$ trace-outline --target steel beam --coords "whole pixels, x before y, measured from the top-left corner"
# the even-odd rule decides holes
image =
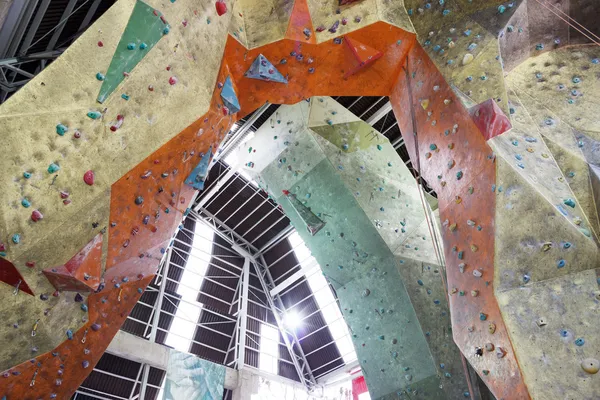
[[[388,100],[383,106],[376,111],[373,115],[368,118],[365,122],[372,126],[374,126],[377,122],[383,118],[391,111],[392,111],[392,106],[390,101]]]
[[[238,364],[237,362],[238,369],[242,369],[245,364],[246,333],[247,325],[247,317],[249,286],[249,271],[250,259],[246,258],[244,262],[242,278],[241,305],[240,312],[238,316],[240,322],[239,325],[240,333],[238,339],[238,344],[240,348],[238,355]]]

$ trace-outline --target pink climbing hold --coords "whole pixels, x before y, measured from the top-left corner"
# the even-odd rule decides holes
[[[77,130],[74,133],[74,138],[79,139],[81,136],[81,132]]]
[[[90,186],[92,186],[94,183],[95,175],[93,171],[92,170],[88,170],[84,175],[83,179],[86,184]]]
[[[222,110],[223,115],[227,115],[229,114],[229,110],[228,107],[224,106],[223,105]]]
[[[103,47],[103,42],[102,41],[98,41],[97,45],[99,46],[97,47]]]
[[[169,78],[169,84],[171,85],[175,85],[177,83],[178,79],[175,77],[173,76]]]
[[[218,15],[220,16],[224,15],[227,11],[227,7],[226,3],[222,0],[218,0],[215,4],[216,10]]]
[[[69,197],[69,193],[65,191],[61,191],[60,193],[60,197],[63,199],[65,199]]]
[[[122,125],[124,120],[124,116],[119,114],[118,116],[117,114],[117,120],[110,128],[110,130],[114,132],[119,129]]]
[[[31,217],[32,221],[37,222],[42,219],[43,219],[43,215],[40,211],[36,210],[34,210],[31,215]]]
[[[26,266],[30,268],[34,268],[35,266],[35,262],[31,261],[27,261],[26,264]]]

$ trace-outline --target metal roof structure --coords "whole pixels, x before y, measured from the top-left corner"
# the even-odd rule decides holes
[[[54,60],[101,15],[117,1],[114,0],[13,0],[3,2],[0,6],[0,21],[2,25],[0,31],[0,104],[4,101]]]

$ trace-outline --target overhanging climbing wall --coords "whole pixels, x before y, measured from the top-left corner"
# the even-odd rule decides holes
[[[281,106],[271,120],[258,129],[252,138],[237,150],[236,158],[247,173],[254,177],[282,206],[337,292],[372,398],[418,393],[421,398],[460,398],[469,393],[458,349],[453,345],[447,301],[425,216],[425,211],[415,180],[386,138],[329,97],[315,97],[291,106]],[[326,224],[315,234],[308,229],[306,212]]]
[[[0,284],[4,320],[0,333],[7,344],[0,350],[0,394],[8,398],[69,398],[101,356],[108,343],[155,272],[167,244],[193,196],[192,188],[184,184],[192,170],[213,153],[233,122],[265,103],[294,104],[312,96],[390,96],[413,164],[436,191],[444,244],[453,340],[497,398],[600,398],[599,347],[594,322],[598,318],[598,169],[600,164],[596,92],[598,92],[598,3],[593,0],[415,1],[361,0],[340,6],[337,0],[229,1],[218,13],[213,2],[120,0],[60,57],[0,107],[4,143],[0,157],[0,255],[4,257]],[[402,175],[392,177],[366,170],[360,198],[355,195],[356,165],[340,138],[349,132],[369,133],[353,123],[357,121],[326,115],[333,103],[309,120],[320,133],[308,137],[322,149],[288,171],[272,169],[274,182],[309,180],[316,165],[329,165],[363,212],[376,239],[397,261],[410,258],[417,261],[397,266],[418,317],[440,289],[426,279],[433,270],[420,270],[421,263],[432,264],[427,244],[418,244],[422,225],[400,212],[401,201],[383,210],[365,201],[362,195],[374,190],[374,203],[387,196],[386,189],[402,184]],[[135,38],[124,37],[136,4],[163,31],[132,28]],[[96,101],[104,83],[122,79],[110,71],[114,56],[135,62],[119,63],[123,78],[101,104]],[[229,77],[241,107],[224,108],[220,92]],[[427,332],[446,335],[444,319],[418,320],[426,338]],[[353,42],[370,50],[363,54],[382,55],[372,63],[359,54],[349,55]],[[261,53],[266,60],[256,77],[245,75]],[[311,143],[298,130],[298,147]],[[427,338],[433,359],[441,358]],[[423,275],[423,286],[414,281],[415,273]],[[405,231],[394,232],[407,217]]]

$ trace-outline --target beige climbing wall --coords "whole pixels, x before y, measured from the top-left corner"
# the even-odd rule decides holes
[[[0,326],[0,335],[9,338],[29,333],[36,319],[40,317],[40,335],[28,339],[26,346],[4,346],[0,353],[5,368],[31,358],[33,346],[40,353],[48,351],[64,340],[67,326],[76,331],[86,316],[72,300],[52,297],[53,287],[39,272],[43,269],[63,264],[108,225],[110,186],[133,167],[202,115],[208,110],[226,39],[231,12],[218,18],[213,1],[203,0],[196,3],[147,1],[163,13],[171,29],[102,105],[95,102],[102,83],[96,79],[96,74],[106,72],[135,4],[134,0],[119,0],[60,57],[0,107],[0,128],[3,133],[3,156],[0,160],[0,241],[7,246],[7,259],[13,262],[37,295],[50,294],[50,301],[32,300],[22,293],[12,298],[12,287],[0,284],[0,295],[6,302],[14,302],[14,313],[5,315],[10,323]],[[90,187],[83,182],[83,175],[88,169],[95,172],[95,183]],[[114,132],[110,130],[118,115],[124,115],[123,127]],[[41,211],[44,218],[35,224],[30,218],[33,209]],[[57,135],[56,126],[60,123],[70,128],[64,136]],[[90,111],[101,111],[102,118],[94,120],[85,115]],[[70,204],[64,205],[60,191],[69,192]],[[49,173],[48,168],[53,162],[61,167],[56,173]],[[20,205],[25,197],[32,204],[29,209]],[[11,240],[14,234],[20,235],[20,244],[14,244]],[[26,261],[36,261],[35,268],[25,267]],[[169,84],[170,77],[177,77],[177,84]],[[80,138],[73,137],[76,130],[82,134]],[[13,323],[19,323],[21,329],[13,329]],[[29,179],[24,178],[24,172],[32,173]],[[122,99],[121,94],[129,95],[129,100]]]

